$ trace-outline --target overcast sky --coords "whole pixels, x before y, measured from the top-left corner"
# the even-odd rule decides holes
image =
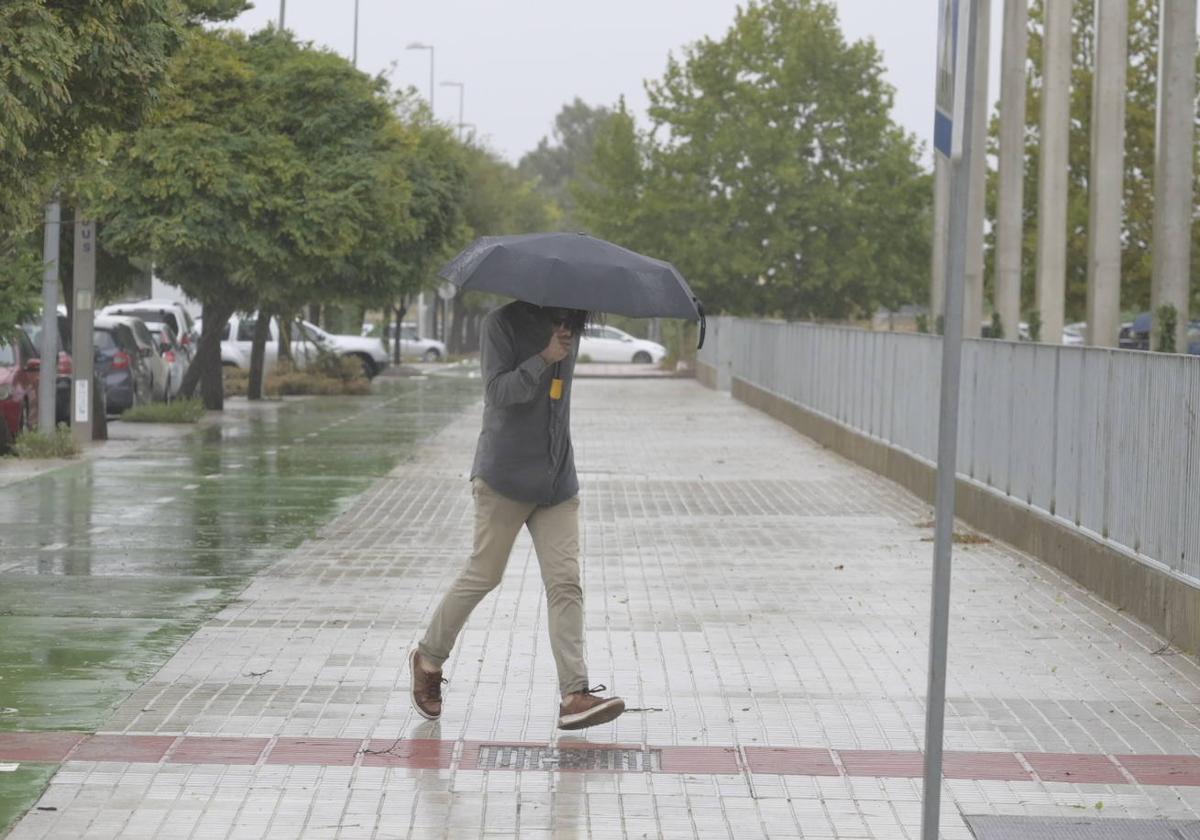
[[[645,79],[662,77],[669,54],[704,36],[720,38],[732,24],[738,3],[733,0],[510,0],[359,0],[359,67],[371,73],[389,71],[396,87],[414,86],[427,97],[429,89],[429,52],[405,49],[413,41],[434,45],[435,110],[439,120],[458,122],[458,89],[440,83],[453,80],[465,84],[464,122],[473,123],[490,146],[514,163],[548,133],[561,106],[576,96],[593,105],[612,105],[622,94],[645,126]],[[937,0],[836,0],[844,32],[850,40],[873,37],[883,54],[887,78],[896,89],[895,120],[931,145]],[[285,25],[300,37],[352,56],[354,0],[286,0]],[[259,0],[257,7],[235,20],[236,27],[253,31],[279,19],[279,0]],[[1001,1],[993,1],[992,64],[997,65]],[[990,87],[997,89],[994,68]]]

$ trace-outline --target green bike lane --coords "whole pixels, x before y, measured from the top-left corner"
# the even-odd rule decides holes
[[[417,450],[422,442],[478,399],[478,382],[457,374],[378,381],[372,396],[309,399],[233,409],[216,422],[181,438],[149,439],[122,457],[87,460],[0,488],[0,731],[95,731],[130,693],[155,672],[205,620],[236,598],[253,576],[348,507],[355,496]],[[0,763],[0,835],[35,802],[57,765]]]

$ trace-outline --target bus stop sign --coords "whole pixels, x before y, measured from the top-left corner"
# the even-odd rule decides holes
[[[967,15],[961,13],[962,0],[939,0],[935,102],[934,146],[939,153],[952,160],[958,160],[962,153],[963,117],[967,92],[965,82],[965,65],[967,58]]]

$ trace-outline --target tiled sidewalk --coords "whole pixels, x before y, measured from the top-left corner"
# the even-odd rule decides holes
[[[313,539],[254,580],[242,597],[199,632],[113,716],[104,738],[55,742],[68,757],[40,803],[12,832],[12,838],[226,838],[725,837],[900,838],[916,836],[921,803],[912,765],[922,742],[931,527],[927,505],[746,407],[685,380],[589,380],[576,383],[575,436],[581,478],[589,653],[593,682],[605,683],[639,709],[580,738],[555,737],[556,695],[537,564],[527,537],[520,539],[501,588],[478,608],[450,661],[446,711],[439,725],[424,724],[408,706],[405,654],[469,549],[471,505],[466,476],[479,420],[472,411],[441,433],[418,461],[400,466]],[[956,551],[946,748],[985,755],[948,759],[943,836],[969,838],[962,814],[1196,818],[1200,809],[1200,736],[1200,667],[1042,565],[1002,546],[983,542]],[[587,750],[587,743],[627,747],[619,757]],[[604,770],[561,769],[565,763],[599,761]],[[513,743],[542,748],[520,753],[501,747]]]

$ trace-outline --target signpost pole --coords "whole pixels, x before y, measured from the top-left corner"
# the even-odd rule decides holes
[[[951,197],[950,201],[941,387],[936,490],[935,532],[925,739],[921,840],[937,840],[939,834],[951,572],[955,500],[956,465],[967,229],[966,224],[970,195],[969,171],[973,152],[970,132],[975,108],[982,105],[973,97],[978,0],[942,0],[938,85],[939,113],[936,120],[935,142],[938,152],[950,158]],[[952,52],[954,59],[950,90],[946,90],[945,59]],[[953,97],[952,113],[946,115],[944,107]],[[949,48],[952,31],[954,46]]]
[[[93,367],[93,350],[94,296],[96,266],[95,239],[95,225],[93,221],[83,218],[81,210],[77,209],[74,236],[73,286],[74,296],[72,311],[72,363],[71,412],[73,438],[82,446],[92,441],[93,423],[92,409],[96,395],[91,394]]]

